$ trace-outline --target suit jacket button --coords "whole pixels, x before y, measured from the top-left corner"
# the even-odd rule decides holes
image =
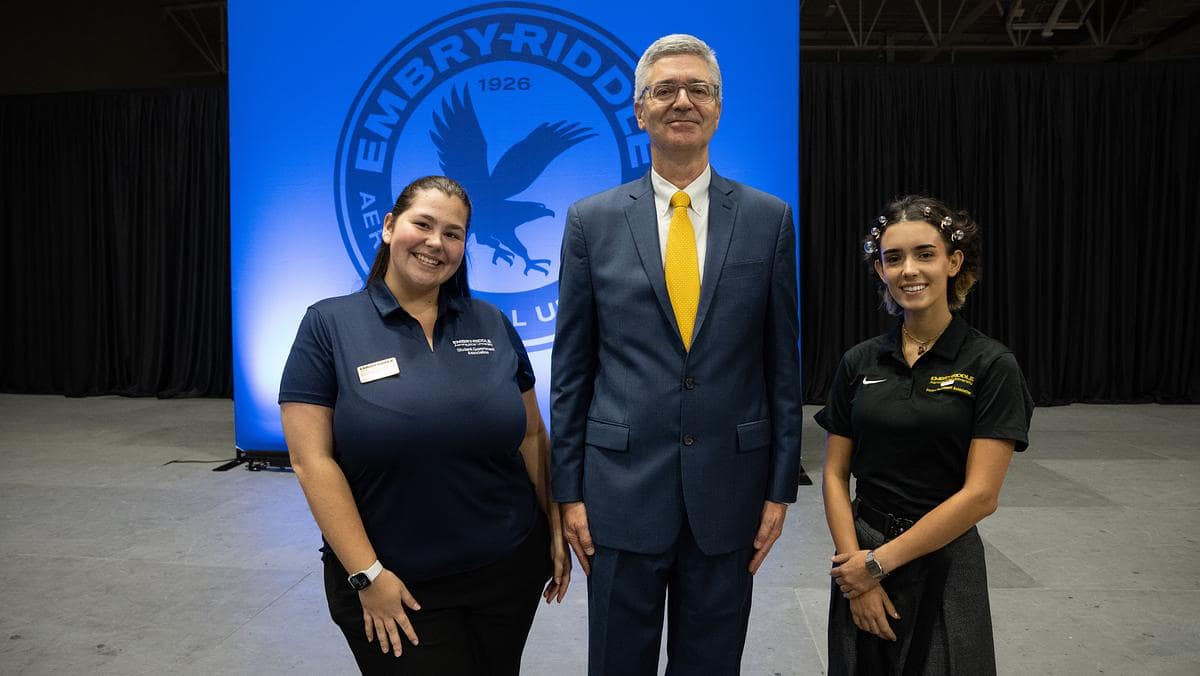
[[[682,439],[685,446],[692,446],[695,442],[695,438],[690,434],[684,434]]]
[[[694,378],[690,377],[686,377],[683,382],[683,385],[686,390],[691,390],[695,389],[695,382]]]

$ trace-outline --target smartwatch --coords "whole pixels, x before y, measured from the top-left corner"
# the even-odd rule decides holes
[[[353,574],[348,577],[348,582],[351,588],[357,591],[361,591],[369,587],[382,571],[383,569],[382,563],[377,559],[371,566],[366,569]]]
[[[881,581],[886,575],[886,573],[875,558],[875,550],[870,550],[866,556],[865,567],[869,574],[877,581]]]

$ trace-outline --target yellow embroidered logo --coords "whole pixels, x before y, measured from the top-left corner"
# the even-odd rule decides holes
[[[968,374],[962,373],[953,373],[948,375],[940,375],[931,376],[926,392],[931,393],[947,391],[951,391],[968,396],[973,396],[973,389],[974,377]]]

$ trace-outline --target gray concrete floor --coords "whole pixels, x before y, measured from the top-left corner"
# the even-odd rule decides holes
[[[232,403],[227,400],[163,400],[0,395],[0,674],[354,674],[354,663],[326,612],[316,549],[320,541],[293,474],[287,472],[211,472],[212,464],[163,464],[176,459],[215,460],[232,456]],[[980,525],[986,543],[999,665],[1003,674],[1200,674],[1200,407],[1077,405],[1036,410],[1031,450],[1014,460],[997,513]],[[818,484],[801,488],[798,503],[790,509],[784,536],[757,577],[744,674],[824,674],[829,542],[820,503],[821,433],[805,410],[805,464]],[[537,675],[584,674],[586,609],[583,579],[578,570],[566,603],[540,609],[525,654],[524,673]]]

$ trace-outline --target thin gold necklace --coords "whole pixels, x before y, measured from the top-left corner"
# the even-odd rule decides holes
[[[910,340],[917,345],[917,356],[923,355],[928,350],[929,346],[936,342],[948,327],[948,324],[932,338],[927,340],[921,340],[912,335],[904,324],[901,325],[903,334]]]

